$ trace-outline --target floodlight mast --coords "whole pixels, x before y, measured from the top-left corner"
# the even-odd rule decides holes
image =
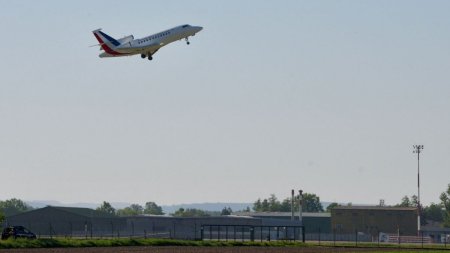
[[[421,227],[420,222],[421,209],[420,198],[420,154],[424,148],[424,145],[413,145],[413,153],[417,153],[417,162],[418,160],[417,167],[417,172],[418,170],[417,177],[418,197],[417,201],[418,213],[418,232],[420,236],[420,231]]]

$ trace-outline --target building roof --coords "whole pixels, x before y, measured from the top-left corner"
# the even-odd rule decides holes
[[[338,207],[334,207],[333,210],[374,210],[393,211],[415,211],[418,209],[415,207],[401,207],[383,206],[336,206]]]
[[[44,208],[49,208],[56,209],[62,211],[67,212],[78,215],[91,218],[112,218],[117,216],[102,212],[92,209],[88,208],[68,207],[67,207],[48,206]]]
[[[260,217],[291,217],[291,212],[236,212],[232,215],[241,216]],[[331,213],[322,212],[318,213],[303,212],[302,215],[304,217],[331,217]],[[298,212],[294,213],[294,217],[298,217]]]

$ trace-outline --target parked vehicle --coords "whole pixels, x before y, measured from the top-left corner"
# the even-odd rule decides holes
[[[35,239],[36,239],[36,235],[24,227],[22,226],[8,226],[10,227],[6,227],[3,231],[1,237],[2,240],[5,240],[9,238],[14,238],[14,239],[18,238]]]

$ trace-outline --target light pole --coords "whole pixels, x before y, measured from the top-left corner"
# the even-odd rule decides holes
[[[417,153],[417,172],[418,170],[417,177],[418,195],[418,199],[417,203],[418,209],[418,232],[420,235],[420,230],[421,226],[420,223],[421,207],[420,202],[420,154],[424,148],[424,145],[413,145],[413,153]]]
[[[303,226],[303,219],[302,215],[303,203],[303,191],[301,190],[299,190],[299,220],[302,226]]]

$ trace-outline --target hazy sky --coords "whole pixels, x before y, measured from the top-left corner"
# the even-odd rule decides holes
[[[417,194],[417,157],[412,152],[413,143],[426,145],[421,157],[421,194],[423,203],[437,202],[450,181],[450,1],[238,1],[30,1],[0,1],[0,29],[1,33],[0,60],[0,200],[15,197],[27,200],[58,200],[64,202],[88,202],[115,201],[143,203],[150,200],[163,204],[198,202],[249,202],[275,194],[280,198],[288,197],[292,188],[318,194],[325,201],[377,204],[380,198],[388,204],[397,204],[404,195]],[[138,56],[100,60],[98,48],[89,46],[97,43],[91,31],[98,28],[116,38],[131,34],[141,37],[185,23],[203,26],[204,30],[192,38],[189,47],[181,40],[160,50],[151,62]]]

